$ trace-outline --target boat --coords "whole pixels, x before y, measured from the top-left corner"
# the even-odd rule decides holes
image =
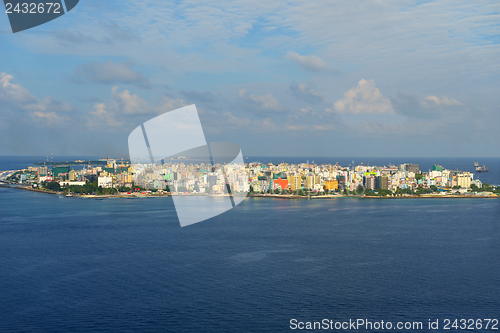
[[[478,162],[474,162],[475,170],[475,171],[479,173],[480,172],[489,172],[489,168],[488,170],[484,164],[483,167],[479,166]]]
[[[74,196],[70,193],[65,195],[67,196],[65,197],[72,197]]]

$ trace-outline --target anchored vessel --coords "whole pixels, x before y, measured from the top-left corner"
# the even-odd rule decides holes
[[[474,162],[475,170],[477,172],[488,172],[489,170],[489,168],[488,170],[484,164],[483,167],[479,166],[478,162]]]

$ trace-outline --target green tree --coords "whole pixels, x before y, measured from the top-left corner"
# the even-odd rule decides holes
[[[59,183],[55,181],[50,181],[52,182],[46,182],[44,186],[47,189],[53,191],[60,191],[61,187]]]
[[[363,193],[365,189],[366,188],[362,185],[358,185],[356,192],[356,194],[360,195],[363,194]]]

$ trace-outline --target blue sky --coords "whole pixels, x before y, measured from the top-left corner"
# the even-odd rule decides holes
[[[0,18],[0,155],[80,155],[127,156],[127,136],[135,127],[159,114],[193,103],[197,106],[208,141],[236,142],[247,156],[499,156],[500,126],[500,4],[496,1],[257,1],[104,1],[82,0],[70,13],[48,23],[13,35],[5,12]]]

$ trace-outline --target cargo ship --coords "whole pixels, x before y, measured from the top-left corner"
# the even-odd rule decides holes
[[[475,170],[475,171],[479,173],[480,172],[489,172],[489,168],[488,170],[484,164],[483,167],[479,166],[480,165],[476,162],[474,162]]]

